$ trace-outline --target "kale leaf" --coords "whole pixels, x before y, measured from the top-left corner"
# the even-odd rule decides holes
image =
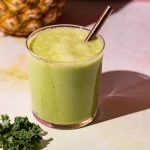
[[[39,149],[42,138],[43,137],[39,134],[43,131],[42,130],[39,125],[30,122],[27,117],[21,117],[19,116],[15,117],[14,123],[11,123],[11,122],[8,115],[1,115],[0,130],[0,147],[4,149],[2,150],[37,150]]]

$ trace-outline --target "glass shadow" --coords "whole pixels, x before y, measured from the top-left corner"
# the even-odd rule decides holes
[[[150,108],[150,77],[146,75],[137,72],[125,71],[113,71],[111,72],[107,72],[102,74],[101,85],[99,101],[99,107],[97,116],[94,122],[92,123],[95,123],[108,120],[122,116],[136,112],[144,110]]]

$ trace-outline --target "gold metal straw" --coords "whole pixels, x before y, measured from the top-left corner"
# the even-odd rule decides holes
[[[111,14],[113,10],[110,6],[107,6],[103,13],[102,14],[98,19],[98,20],[95,24],[92,29],[89,33],[85,40],[87,42],[91,40],[92,40],[93,36],[94,38],[97,33],[101,28],[106,20]]]

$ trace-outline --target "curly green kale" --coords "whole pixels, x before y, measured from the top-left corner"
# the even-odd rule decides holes
[[[38,127],[40,126],[30,122],[29,121],[27,117],[15,117],[14,123],[11,123],[11,122],[8,115],[1,115],[0,130],[0,147],[4,149],[2,150],[35,150],[39,149],[40,145],[40,144],[42,137],[40,134],[42,130],[40,127]]]

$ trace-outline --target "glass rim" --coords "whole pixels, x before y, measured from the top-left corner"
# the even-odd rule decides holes
[[[97,38],[101,40],[102,40],[103,45],[100,51],[96,54],[95,55],[83,60],[75,61],[66,61],[68,62],[60,61],[55,61],[44,58],[33,52],[29,47],[29,42],[31,38],[40,32],[46,30],[54,28],[64,27],[77,28],[88,31],[89,31],[91,30],[86,27],[78,25],[70,24],[57,24],[55,25],[51,25],[40,28],[36,30],[29,35],[26,40],[26,46],[29,53],[34,57],[38,59],[47,63],[58,64],[75,64],[84,63],[92,60],[97,57],[101,54],[102,54],[105,47],[105,41],[103,37],[99,34],[96,35]]]

